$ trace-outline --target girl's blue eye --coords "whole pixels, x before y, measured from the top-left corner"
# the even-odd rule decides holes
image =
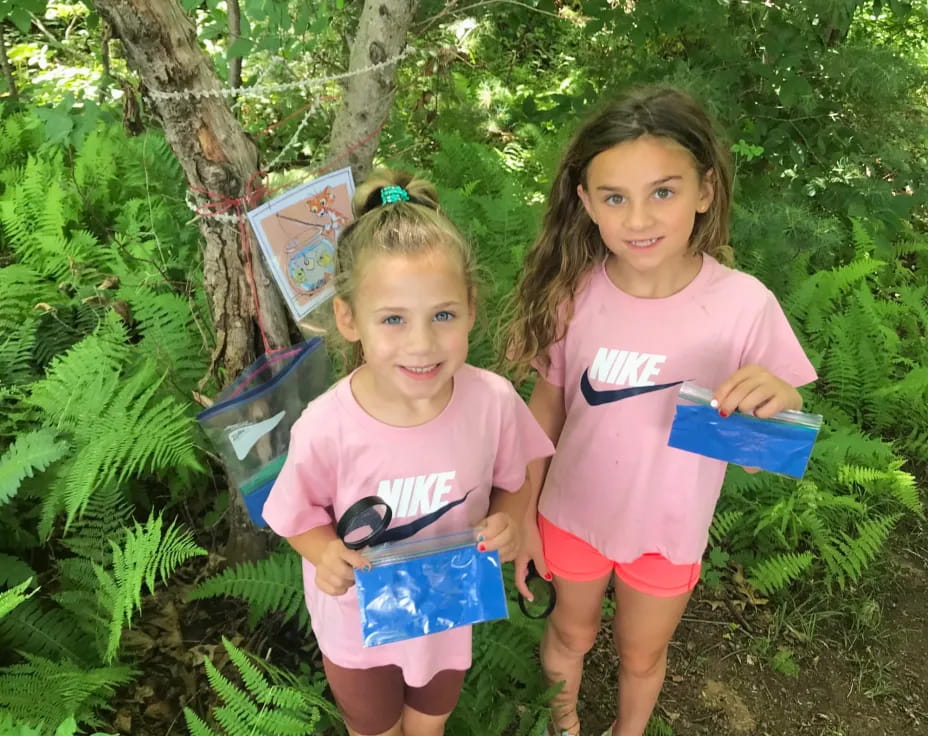
[[[673,195],[673,191],[670,189],[665,187],[661,187],[656,190],[654,194],[656,198],[661,199],[669,199]]]
[[[612,194],[607,197],[605,201],[608,204],[614,205],[619,204],[623,201],[622,195],[616,194]]]
[[[398,315],[391,315],[383,318],[383,324],[390,325],[396,325],[401,324],[402,318]]]
[[[455,314],[447,310],[443,310],[435,314],[434,321],[449,321],[455,318]]]

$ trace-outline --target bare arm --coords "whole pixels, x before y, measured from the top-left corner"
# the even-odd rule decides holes
[[[564,392],[562,387],[555,386],[539,376],[529,401],[528,406],[536,420],[552,442],[556,446],[566,418],[566,409],[564,403]],[[534,524],[537,512],[538,499],[547,473],[551,458],[547,457],[534,460],[528,466],[528,491],[525,506],[525,518]]]

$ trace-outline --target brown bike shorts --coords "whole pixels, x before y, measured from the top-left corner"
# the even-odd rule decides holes
[[[371,736],[386,732],[399,721],[405,706],[427,715],[438,716],[449,714],[457,704],[466,672],[458,670],[444,670],[438,673],[423,687],[410,687],[404,681],[402,671],[398,666],[390,665],[364,669],[342,668],[323,656],[324,670],[337,705],[347,725],[357,733]]]

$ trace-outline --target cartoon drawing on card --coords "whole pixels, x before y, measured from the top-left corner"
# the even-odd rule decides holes
[[[351,202],[354,192],[354,183],[350,168],[344,168],[300,185],[247,213],[250,222],[275,280],[294,317],[298,321],[332,296],[336,244],[339,233],[351,220]]]

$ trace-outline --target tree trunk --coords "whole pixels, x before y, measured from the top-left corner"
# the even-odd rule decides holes
[[[208,191],[221,200],[244,197],[258,167],[258,151],[219,93],[220,84],[210,60],[197,41],[196,28],[175,0],[95,0],[96,9],[125,47],[127,59],[142,81],[143,92],[162,123],[167,140],[182,166],[191,189]],[[222,366],[230,382],[254,359],[255,312],[237,227],[214,218],[199,218],[199,225],[204,238],[204,284],[210,299],[217,341],[212,364]],[[335,156],[351,148],[349,162],[358,181],[368,173],[379,139],[380,124],[388,117],[395,91],[395,64],[379,70],[349,78],[343,104],[335,119],[329,151]],[[419,0],[367,0],[350,54],[350,70],[357,70],[399,54]],[[249,227],[246,231],[260,304],[260,317],[272,348],[288,343],[287,323],[279,295],[265,270]],[[232,506],[226,557],[231,561],[262,557],[267,538],[251,525],[240,496],[236,494],[237,503]],[[167,97],[157,93],[173,93],[199,89],[210,95]]]
[[[396,66],[390,65],[371,73],[349,77],[345,85],[344,100],[335,117],[329,150],[334,156],[354,146],[348,156],[348,163],[351,167],[356,182],[362,181],[370,171],[379,140],[379,127],[386,119],[392,107],[395,92]],[[349,71],[355,71],[384,61],[398,54],[403,50],[408,29],[418,7],[418,0],[366,0],[362,10],[356,34],[351,46]]]
[[[212,192],[219,199],[235,199],[243,197],[258,168],[258,151],[232,113],[224,97],[216,94],[198,97],[165,98],[152,93],[192,90],[217,91],[221,88],[211,62],[198,43],[195,27],[175,0],[95,0],[96,9],[122,41],[129,64],[139,74],[145,96],[162,123],[166,139],[179,160],[191,188]],[[204,239],[204,284],[210,302],[217,340],[211,365],[222,365],[227,382],[233,380],[255,357],[255,304],[245,267],[245,256],[238,227],[215,218],[201,217],[198,223]],[[260,306],[260,319],[272,348],[289,344],[287,321],[279,295],[268,276],[249,228],[245,228]],[[231,507],[230,536],[225,555],[231,560],[263,557],[267,539],[250,522],[239,495],[235,494],[239,502]]]
[[[10,98],[14,100],[18,99],[18,92],[14,75],[6,52],[4,27],[5,21],[0,20],[0,68],[7,83]]]

